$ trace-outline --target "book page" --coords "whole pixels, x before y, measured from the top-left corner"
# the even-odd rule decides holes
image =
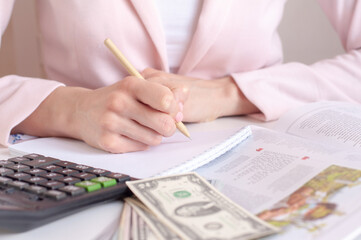
[[[286,133],[292,135],[327,144],[332,144],[336,147],[341,148],[353,149],[357,151],[361,151],[361,106],[356,104],[343,102],[320,102],[318,103],[308,104],[303,107],[291,111],[280,118],[275,125],[275,129]]]
[[[356,212],[361,206],[361,202],[357,199],[361,199],[361,155],[354,155],[354,160],[349,160],[343,151],[322,144],[312,143],[306,140],[283,133],[253,126],[250,140],[243,143],[215,161],[196,170],[201,175],[209,180],[215,187],[234,201],[251,212],[283,228],[284,232],[273,238],[280,239],[312,239],[316,236],[321,239],[330,239],[328,233]],[[312,221],[303,217],[315,207],[322,208],[322,203],[328,203],[333,209],[332,213],[323,218]],[[308,196],[300,199],[299,203],[290,207],[286,204],[288,199],[297,197],[304,189],[306,193],[313,192]],[[341,236],[345,236],[356,228],[350,224],[336,232]],[[311,190],[304,187],[313,186]]]

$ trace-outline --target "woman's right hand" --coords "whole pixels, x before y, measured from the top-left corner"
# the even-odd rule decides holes
[[[120,153],[144,150],[151,146],[159,144],[163,137],[171,136],[176,131],[175,118],[179,120],[179,102],[184,102],[187,92],[180,89],[170,89],[160,84],[130,76],[112,85],[94,90],[75,87],[59,87],[52,92],[31,115],[13,129],[13,133],[23,133],[38,136],[60,136],[80,139],[92,146],[113,153]]]

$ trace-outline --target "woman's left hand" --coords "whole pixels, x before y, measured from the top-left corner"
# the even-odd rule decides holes
[[[157,82],[166,86],[171,89],[182,89],[188,93],[178,94],[188,97],[185,99],[180,99],[184,106],[183,108],[184,122],[201,122],[210,121],[223,116],[241,115],[259,112],[258,108],[247,99],[237,85],[231,76],[212,80],[208,80],[200,79],[168,73],[150,68],[146,68],[142,73],[142,74],[146,80]],[[177,92],[174,93],[177,99]]]

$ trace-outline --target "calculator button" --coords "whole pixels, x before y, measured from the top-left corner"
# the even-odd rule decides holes
[[[0,160],[0,167],[5,167],[10,166],[15,164],[16,163],[6,160]]]
[[[30,154],[29,154],[22,156],[31,160],[38,158],[45,157],[43,155],[39,154],[32,153]]]
[[[79,173],[80,172],[72,169],[60,169],[62,170],[57,170],[56,172],[64,175],[71,176],[72,176]]]
[[[35,168],[36,169],[32,169],[25,171],[25,172],[30,174],[34,176],[42,176],[48,173],[47,171],[41,169]]]
[[[106,177],[109,177],[115,179],[119,182],[124,182],[130,180],[130,176],[128,175],[123,174],[119,173],[109,173],[111,174],[107,174]]]
[[[78,173],[80,174],[76,174],[73,176],[81,179],[84,180],[88,180],[92,179],[96,177],[96,175],[87,173]]]
[[[76,165],[75,163],[67,161],[60,161],[54,164],[65,168],[67,168],[72,167]]]
[[[93,168],[89,166],[83,165],[77,164],[79,165],[76,165],[70,168],[72,169],[80,171],[84,171],[93,169]]]
[[[16,157],[8,159],[8,161],[14,162],[15,163],[19,163],[17,164],[30,161],[28,158],[22,157]]]
[[[18,181],[12,181],[14,182],[10,182],[9,181],[8,186],[11,186],[19,189],[23,189],[29,186],[30,185],[24,182]]]
[[[65,177],[63,177],[56,180],[63,182],[67,184],[74,184],[81,181],[79,178],[76,178],[69,176]]]
[[[25,165],[20,164],[16,164],[14,165],[7,167],[11,169],[12,169],[12,170],[20,172],[25,171],[30,169],[30,167]]]
[[[8,185],[6,184],[12,181],[10,178],[4,177],[0,177],[0,185]]]
[[[40,185],[54,190],[55,189],[61,188],[61,187],[65,186],[65,184],[61,182],[57,181],[47,181],[49,182],[45,182],[38,184]]]
[[[44,187],[33,185],[31,185],[25,188],[26,191],[38,194],[41,194],[47,191],[48,190]]]
[[[59,162],[59,160],[52,158],[48,158],[42,157],[44,158],[38,158],[31,161],[25,162],[22,164],[32,167],[38,167],[50,165],[54,163]]]
[[[95,168],[96,169],[86,170],[86,172],[97,175],[98,176],[102,176],[106,175],[110,173],[111,172],[103,169]]]
[[[52,172],[63,169],[62,167],[54,165],[49,165],[41,167],[40,166],[41,169],[46,170]]]
[[[70,195],[73,196],[79,195],[84,193],[86,192],[85,188],[71,185],[70,185],[63,187],[58,190],[65,192]]]
[[[115,186],[117,184],[116,180],[111,178],[105,177],[99,177],[92,179],[91,182],[100,183],[102,187],[106,188],[108,187]]]
[[[32,177],[28,179],[24,180],[25,181],[31,184],[35,184],[37,185],[48,181],[47,179],[40,177],[34,176],[36,177]]]
[[[23,180],[31,178],[31,175],[26,173],[20,172],[21,173],[17,172],[19,173],[14,173],[10,175],[8,175],[8,177],[19,180]]]
[[[101,189],[101,184],[99,183],[97,183],[89,181],[81,181],[83,182],[79,182],[74,185],[80,187],[87,189],[86,190],[88,191],[86,192],[91,192]]]
[[[26,198],[32,201],[37,201],[39,198],[39,196],[35,194],[31,194],[29,192],[26,196]]]
[[[65,198],[66,198],[66,194],[63,192],[55,190],[50,190],[44,193],[45,196],[55,200],[61,200]]]
[[[57,173],[51,172],[49,173],[48,173],[42,176],[44,177],[52,180],[56,180],[65,176]]]
[[[0,168],[0,176],[6,176],[14,173],[14,171],[10,169],[6,168]]]
[[[7,194],[11,194],[15,192],[15,188],[13,187],[9,187],[5,189],[5,193]]]

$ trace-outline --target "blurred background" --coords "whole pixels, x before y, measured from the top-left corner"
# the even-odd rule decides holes
[[[285,12],[279,30],[283,45],[285,62],[296,61],[309,64],[321,59],[332,57],[343,52],[339,39],[322,11],[315,0],[288,0],[286,6]],[[11,20],[3,37],[0,52],[0,77],[5,75],[12,74],[33,77],[43,77],[44,73],[40,63],[36,18],[35,0],[17,0],[15,6]]]

